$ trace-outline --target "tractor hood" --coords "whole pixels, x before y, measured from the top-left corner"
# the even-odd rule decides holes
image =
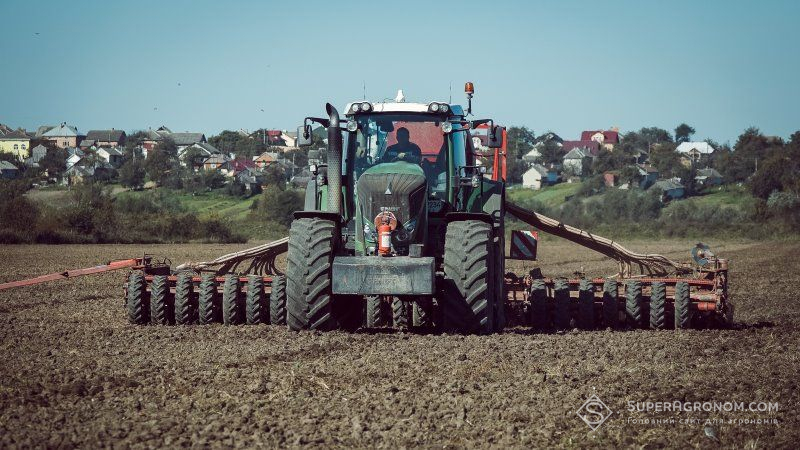
[[[399,225],[393,234],[393,244],[399,253],[403,254],[411,243],[419,243],[424,239],[427,185],[425,174],[420,166],[406,162],[379,163],[365,171],[357,180],[357,240],[365,243],[365,248],[374,245],[375,239],[373,235],[375,230],[374,219],[385,208],[396,216]]]

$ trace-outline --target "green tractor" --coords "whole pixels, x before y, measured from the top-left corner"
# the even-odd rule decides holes
[[[473,133],[481,128],[484,147],[500,149],[506,131],[488,119],[469,120],[473,90],[470,82],[466,90],[470,105],[467,109],[444,102],[414,103],[404,101],[401,92],[395,102],[353,102],[346,106],[344,120],[332,104],[326,104],[327,118],[308,117],[298,131],[298,146],[307,146],[312,144],[312,121],[327,128],[327,164],[311,165],[312,178],[307,188],[304,210],[295,213],[289,236],[286,281],[287,324],[291,330],[314,330],[353,329],[388,324],[398,327],[436,328],[442,331],[485,334],[501,331],[505,325],[504,264],[504,204],[505,184],[500,177],[489,178],[477,155]]]

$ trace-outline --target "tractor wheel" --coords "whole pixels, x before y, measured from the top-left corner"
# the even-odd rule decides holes
[[[129,274],[127,285],[126,305],[129,321],[133,324],[143,325],[149,323],[149,306],[147,303],[147,294],[145,283],[144,275],[142,271],[135,271]]]
[[[385,322],[383,312],[382,300],[380,296],[376,295],[365,295],[366,307],[366,326],[369,328],[375,328],[385,326]]]
[[[630,281],[627,283],[626,296],[626,302],[625,306],[626,318],[628,325],[632,328],[642,328],[643,311],[642,286],[640,281]]]
[[[423,328],[433,328],[433,309],[432,298],[428,296],[420,296],[413,301],[412,316],[412,323],[414,327]]]
[[[171,306],[168,279],[167,275],[154,275],[151,285],[150,316],[151,324],[168,325],[174,322],[170,313],[172,309]]]
[[[494,262],[491,267],[493,274],[493,290],[495,297],[495,319],[494,332],[500,332],[507,326],[507,316],[506,312],[507,300],[504,277],[505,271],[504,239],[502,232],[498,232],[493,246],[492,246]]]
[[[537,330],[543,330],[548,328],[549,323],[547,315],[547,294],[546,285],[543,280],[539,279],[533,281],[530,289],[529,298],[530,303],[528,313],[531,326]]]
[[[560,279],[555,281],[554,288],[554,325],[557,330],[568,330],[571,326],[570,303],[570,295],[569,286],[566,280]]]
[[[198,318],[200,324],[211,324],[219,321],[219,313],[216,277],[212,274],[202,274],[198,295]]]
[[[494,287],[488,285],[494,282],[489,267],[492,263],[491,238],[492,230],[491,225],[478,220],[453,221],[447,225],[444,254],[444,285],[439,297],[441,312],[443,319],[443,327],[446,331],[487,334],[495,331],[495,302]]]
[[[594,285],[589,280],[581,279],[579,287],[578,310],[578,316],[577,314],[579,328],[583,330],[590,330],[594,328]]]
[[[183,272],[177,275],[175,292],[174,309],[174,315],[176,324],[181,325],[190,325],[197,322],[197,310],[194,303],[193,294],[192,274],[187,272]]]
[[[272,281],[270,298],[269,296],[270,308],[269,315],[270,323],[274,325],[286,325],[286,280],[285,276],[275,276]]]
[[[678,282],[675,287],[674,310],[675,329],[689,329],[691,326],[690,292],[688,283],[684,282]]]
[[[618,289],[618,284],[616,280],[605,280],[603,287],[603,303],[602,303],[604,326],[613,329],[618,328],[619,324]]]
[[[409,321],[408,320],[408,312],[407,310],[408,302],[400,298],[395,296],[392,300],[392,311],[393,327],[400,329],[404,329],[408,328]]]
[[[315,218],[302,218],[293,221],[291,226],[288,249],[287,276],[287,322],[290,329],[295,331],[304,329],[329,330],[336,328],[336,322],[333,312],[333,301],[331,291],[331,271],[334,249],[336,226],[332,221]]]
[[[666,314],[666,286],[664,282],[653,282],[651,286],[650,309],[650,328],[658,330],[664,329],[666,322],[665,318]]]
[[[264,305],[264,285],[263,278],[259,275],[250,275],[248,277],[246,299],[246,323],[249,325],[253,325],[268,322],[264,316],[267,311]]]
[[[227,325],[238,325],[243,323],[240,289],[241,288],[238,276],[235,274],[228,274],[224,280],[222,305],[223,315],[223,323]]]

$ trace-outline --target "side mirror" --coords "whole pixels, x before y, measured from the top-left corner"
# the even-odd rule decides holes
[[[297,147],[306,147],[312,145],[312,128],[310,124],[309,125],[305,125],[298,127],[297,138]]]
[[[488,148],[502,148],[504,127],[500,126],[492,126],[488,134]]]

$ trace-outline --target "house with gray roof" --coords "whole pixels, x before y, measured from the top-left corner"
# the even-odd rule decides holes
[[[679,199],[685,197],[685,187],[676,179],[672,178],[672,179],[659,180],[652,185],[649,190],[655,189],[661,192],[661,200],[664,202],[674,199]]]
[[[27,167],[38,168],[40,160],[47,154],[47,148],[40,144],[30,150],[31,156],[26,158],[24,162]]]
[[[0,178],[7,179],[12,179],[16,178],[19,174],[19,169],[15,165],[8,161],[0,160]]]
[[[591,165],[593,159],[590,153],[589,153],[583,148],[576,147],[569,151],[563,158],[563,171],[569,173],[580,176],[587,174]]]
[[[82,136],[78,132],[77,128],[66,124],[67,123],[63,123],[58,126],[54,127],[43,134],[42,138],[50,141],[60,148],[77,147],[80,140],[82,140]]]
[[[93,145],[99,147],[117,147],[124,146],[127,136],[124,130],[117,130],[113,128],[109,130],[90,130],[86,135],[85,140],[93,141]]]
[[[547,168],[539,164],[533,164],[522,176],[522,186],[524,187],[538,190],[545,186],[553,184],[557,181],[557,174],[555,170]]]
[[[706,168],[697,170],[695,180],[698,184],[704,187],[721,185],[723,182],[723,178],[721,174],[716,170],[712,168]]]

